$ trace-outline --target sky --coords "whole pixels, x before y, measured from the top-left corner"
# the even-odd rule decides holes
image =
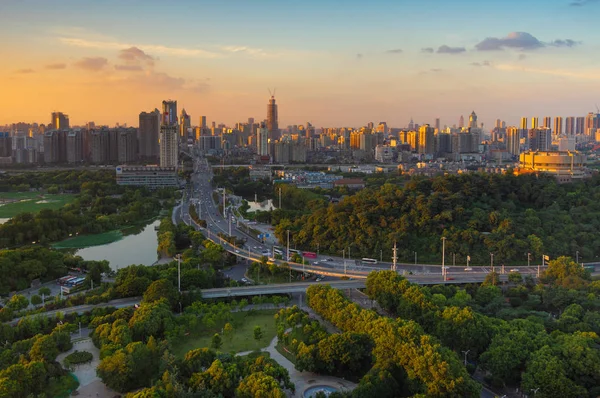
[[[265,119],[270,90],[275,90],[281,127],[309,122],[317,127],[358,126],[385,121],[392,127],[405,127],[412,117],[417,124],[434,123],[439,116],[442,126],[457,124],[461,114],[467,118],[474,109],[485,128],[491,128],[497,118],[516,126],[522,116],[583,116],[600,105],[600,29],[597,22],[600,0],[366,0],[213,0],[142,0],[0,0],[0,125],[22,121],[48,124],[53,110],[69,114],[72,126],[89,122],[111,125],[118,123],[137,126],[139,113],[161,107],[162,99],[178,100],[178,110],[185,108],[195,126],[202,114],[210,121],[232,125],[250,118]]]

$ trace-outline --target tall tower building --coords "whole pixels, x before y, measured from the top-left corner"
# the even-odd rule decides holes
[[[537,129],[539,126],[538,118],[536,117],[532,117],[531,120],[531,129]]]
[[[575,117],[567,117],[565,121],[565,134],[569,136],[571,136],[575,134]]]
[[[439,130],[440,132],[441,124],[440,118],[436,118],[435,121],[435,128],[438,132]]]
[[[520,153],[520,130],[515,127],[507,127],[507,151],[512,155],[517,157]]]
[[[577,135],[584,134],[585,132],[585,117],[577,117],[575,123],[575,134]]]
[[[563,133],[563,118],[561,117],[555,117],[554,122],[554,127],[553,132],[554,130],[554,135],[562,135]]]
[[[59,130],[68,129],[70,128],[69,119],[68,115],[65,114],[61,112],[53,112],[51,115],[51,121],[50,125],[51,125],[50,129],[54,129]]]
[[[550,117],[544,117],[544,123],[542,127],[548,128],[552,128],[551,121],[552,118]]]
[[[188,137],[188,129],[191,128],[191,119],[190,115],[188,115],[184,107],[181,112],[179,124],[179,133],[181,138],[185,141],[187,141]]]
[[[477,116],[473,110],[469,118],[469,128],[477,128],[478,126],[477,120]]]
[[[460,129],[464,128],[464,117],[462,114],[459,119],[459,122],[458,126]]]
[[[257,154],[261,156],[269,156],[269,150],[268,139],[269,131],[264,122],[260,124],[260,126],[257,132]]]
[[[177,101],[169,100],[163,100],[162,103],[162,111],[163,117],[162,124],[167,125],[177,125]]]
[[[159,157],[159,137],[161,121],[161,115],[159,110],[157,109],[151,112],[141,112],[139,115],[139,125],[137,137],[138,137],[139,153],[140,158],[147,160],[156,161]]]
[[[434,154],[435,150],[435,130],[427,124],[419,127],[418,140],[418,152],[421,154]]]
[[[590,112],[585,118],[585,126],[584,133],[587,135],[595,136],[596,129],[600,129],[600,113],[596,113]]]
[[[266,127],[268,131],[273,139],[278,138],[279,131],[278,122],[278,108],[274,96],[271,96],[267,109],[267,122]]]
[[[541,127],[539,128],[529,130],[529,150],[534,151],[547,151],[551,149],[551,130],[548,128]]]
[[[160,136],[159,140],[160,150],[160,167],[177,167],[178,163],[178,139],[177,116],[177,102],[169,100],[162,103],[163,107],[162,121],[160,129]]]
[[[199,127],[202,128],[202,129],[207,128],[206,120],[206,116],[200,116],[199,121]]]
[[[521,120],[520,125],[520,129],[523,130],[527,130],[528,128],[528,121],[527,117],[522,117]]]

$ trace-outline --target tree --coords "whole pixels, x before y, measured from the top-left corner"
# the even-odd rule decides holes
[[[150,303],[166,298],[169,303],[172,309],[176,304],[179,296],[177,290],[169,280],[165,279],[160,279],[151,283],[146,290],[143,295],[143,301]]]
[[[243,398],[282,398],[287,397],[275,378],[262,372],[257,372],[251,374],[243,379],[236,390],[236,397]]]
[[[508,276],[508,281],[512,283],[520,284],[523,282],[523,278],[521,274],[518,272],[510,272]]]
[[[234,330],[234,329],[231,323],[227,322],[224,326],[223,331],[224,335],[230,340],[231,340]]]
[[[52,336],[48,335],[44,335],[36,339],[29,353],[30,358],[35,361],[40,361],[51,362],[55,359],[59,352],[55,341]]]
[[[491,285],[496,286],[498,285],[500,281],[498,273],[494,271],[495,272],[489,272],[486,276],[483,283],[482,282],[482,286],[489,286]]]
[[[29,304],[29,300],[24,296],[23,295],[15,294],[10,299],[7,304],[7,307],[14,311],[19,311],[26,308]]]
[[[544,276],[559,284],[570,277],[575,277],[583,279],[589,279],[589,274],[579,265],[573,261],[570,257],[563,256],[553,260],[549,261],[547,270],[544,272]]]
[[[45,287],[40,288],[38,292],[39,295],[43,295],[48,296],[51,294],[51,289],[47,287],[43,286]]]
[[[31,304],[36,305],[38,305],[42,303],[42,299],[41,297],[37,295],[33,295],[31,298]]]
[[[263,332],[260,326],[256,325],[253,330],[254,339],[258,341],[260,341],[261,340],[263,336]]]
[[[215,349],[219,349],[222,345],[223,344],[221,336],[217,333],[215,333],[212,338],[211,341],[211,347]]]

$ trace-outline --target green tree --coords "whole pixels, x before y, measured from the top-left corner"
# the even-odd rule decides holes
[[[151,303],[162,299],[166,299],[172,308],[176,305],[179,297],[177,290],[169,280],[165,279],[160,279],[151,283],[146,290],[143,295],[143,300],[146,302]]]
[[[263,332],[260,326],[256,325],[253,330],[254,339],[258,341],[260,341],[261,340],[263,336]]]
[[[45,287],[40,288],[38,292],[39,295],[43,295],[48,296],[52,293],[51,292],[50,288],[43,286]]]
[[[30,300],[32,305],[38,305],[42,303],[42,299],[41,297],[37,295],[33,295]]]
[[[45,335],[37,338],[33,344],[29,353],[30,358],[35,361],[40,361],[51,362],[55,359],[59,352],[55,341],[52,336]]]
[[[548,278],[552,281],[560,284],[568,278],[573,277],[584,279],[589,279],[588,273],[579,265],[573,261],[570,257],[563,256],[549,262],[547,270],[544,272],[544,276]]]
[[[236,390],[236,397],[243,398],[284,398],[286,396],[276,379],[269,375],[262,372],[257,372],[251,374],[243,379]]]
[[[19,311],[26,308],[29,304],[29,300],[24,296],[23,295],[15,294],[10,299],[7,304],[7,307],[14,311]]]
[[[520,284],[523,282],[523,278],[521,274],[518,272],[510,272],[508,276],[508,281],[512,283]]]
[[[231,340],[234,330],[234,329],[231,323],[227,322],[224,326],[223,330],[223,334],[230,340]]]
[[[215,333],[211,339],[211,347],[215,349],[219,349],[222,345],[223,344],[221,336],[217,333]]]

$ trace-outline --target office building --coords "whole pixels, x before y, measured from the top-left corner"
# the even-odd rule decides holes
[[[0,132],[0,157],[8,157],[12,156],[12,138],[9,132]]]
[[[278,114],[278,107],[275,100],[274,96],[271,96],[267,109],[267,122],[266,127],[272,139],[279,139]]]
[[[70,128],[69,119],[68,115],[65,114],[61,112],[53,112],[51,115],[51,122],[49,126],[49,129],[60,130],[68,129]]]
[[[561,117],[555,117],[554,122],[553,134],[557,136],[563,134],[563,118]]]
[[[90,162],[94,164],[103,164],[107,163],[108,157],[108,143],[109,137],[107,129],[98,129],[90,131]]]
[[[269,156],[269,141],[268,139],[269,135],[269,131],[267,127],[263,121],[260,126],[257,132],[257,154],[261,156]]]
[[[206,116],[200,116],[199,121],[199,127],[203,129],[207,128],[206,120]]]
[[[190,115],[188,115],[184,107],[181,112],[179,123],[179,133],[181,138],[186,142],[189,137],[188,136],[188,131],[191,127],[191,119]]]
[[[539,126],[538,118],[536,117],[532,117],[531,120],[531,129],[537,129]]]
[[[137,155],[138,151],[137,146],[137,140],[136,138],[137,132],[135,128],[129,128],[125,129],[121,129],[118,133],[118,161],[120,164],[129,163],[137,161]]]
[[[118,185],[131,186],[144,186],[152,189],[156,189],[166,187],[175,187],[179,186],[177,176],[177,171],[175,167],[135,166],[120,165],[116,167],[116,181]]]
[[[66,162],[66,142],[67,130],[51,130],[45,132],[43,137],[44,159],[44,163],[62,163]]]
[[[162,103],[162,112],[163,118],[161,123],[165,125],[177,125],[177,101],[169,100],[163,100]]]
[[[156,108],[154,111],[148,112],[141,112],[139,115],[138,142],[139,148],[139,155],[141,159],[153,162],[157,161],[159,157],[159,138],[161,119],[160,111]]]
[[[600,128],[600,113],[594,113],[590,112],[585,118],[585,127],[584,134],[594,137],[595,135],[596,130]]]
[[[549,128],[551,129],[552,127],[551,122],[552,118],[550,117],[544,117],[543,122],[543,126],[541,127]]]
[[[477,122],[477,116],[473,110],[469,118],[469,128],[476,128],[478,127]]]
[[[459,119],[458,128],[460,129],[464,128],[464,117],[462,114]],[[409,130],[412,130],[414,128],[413,126],[409,126]],[[411,121],[412,123],[412,118]]]

